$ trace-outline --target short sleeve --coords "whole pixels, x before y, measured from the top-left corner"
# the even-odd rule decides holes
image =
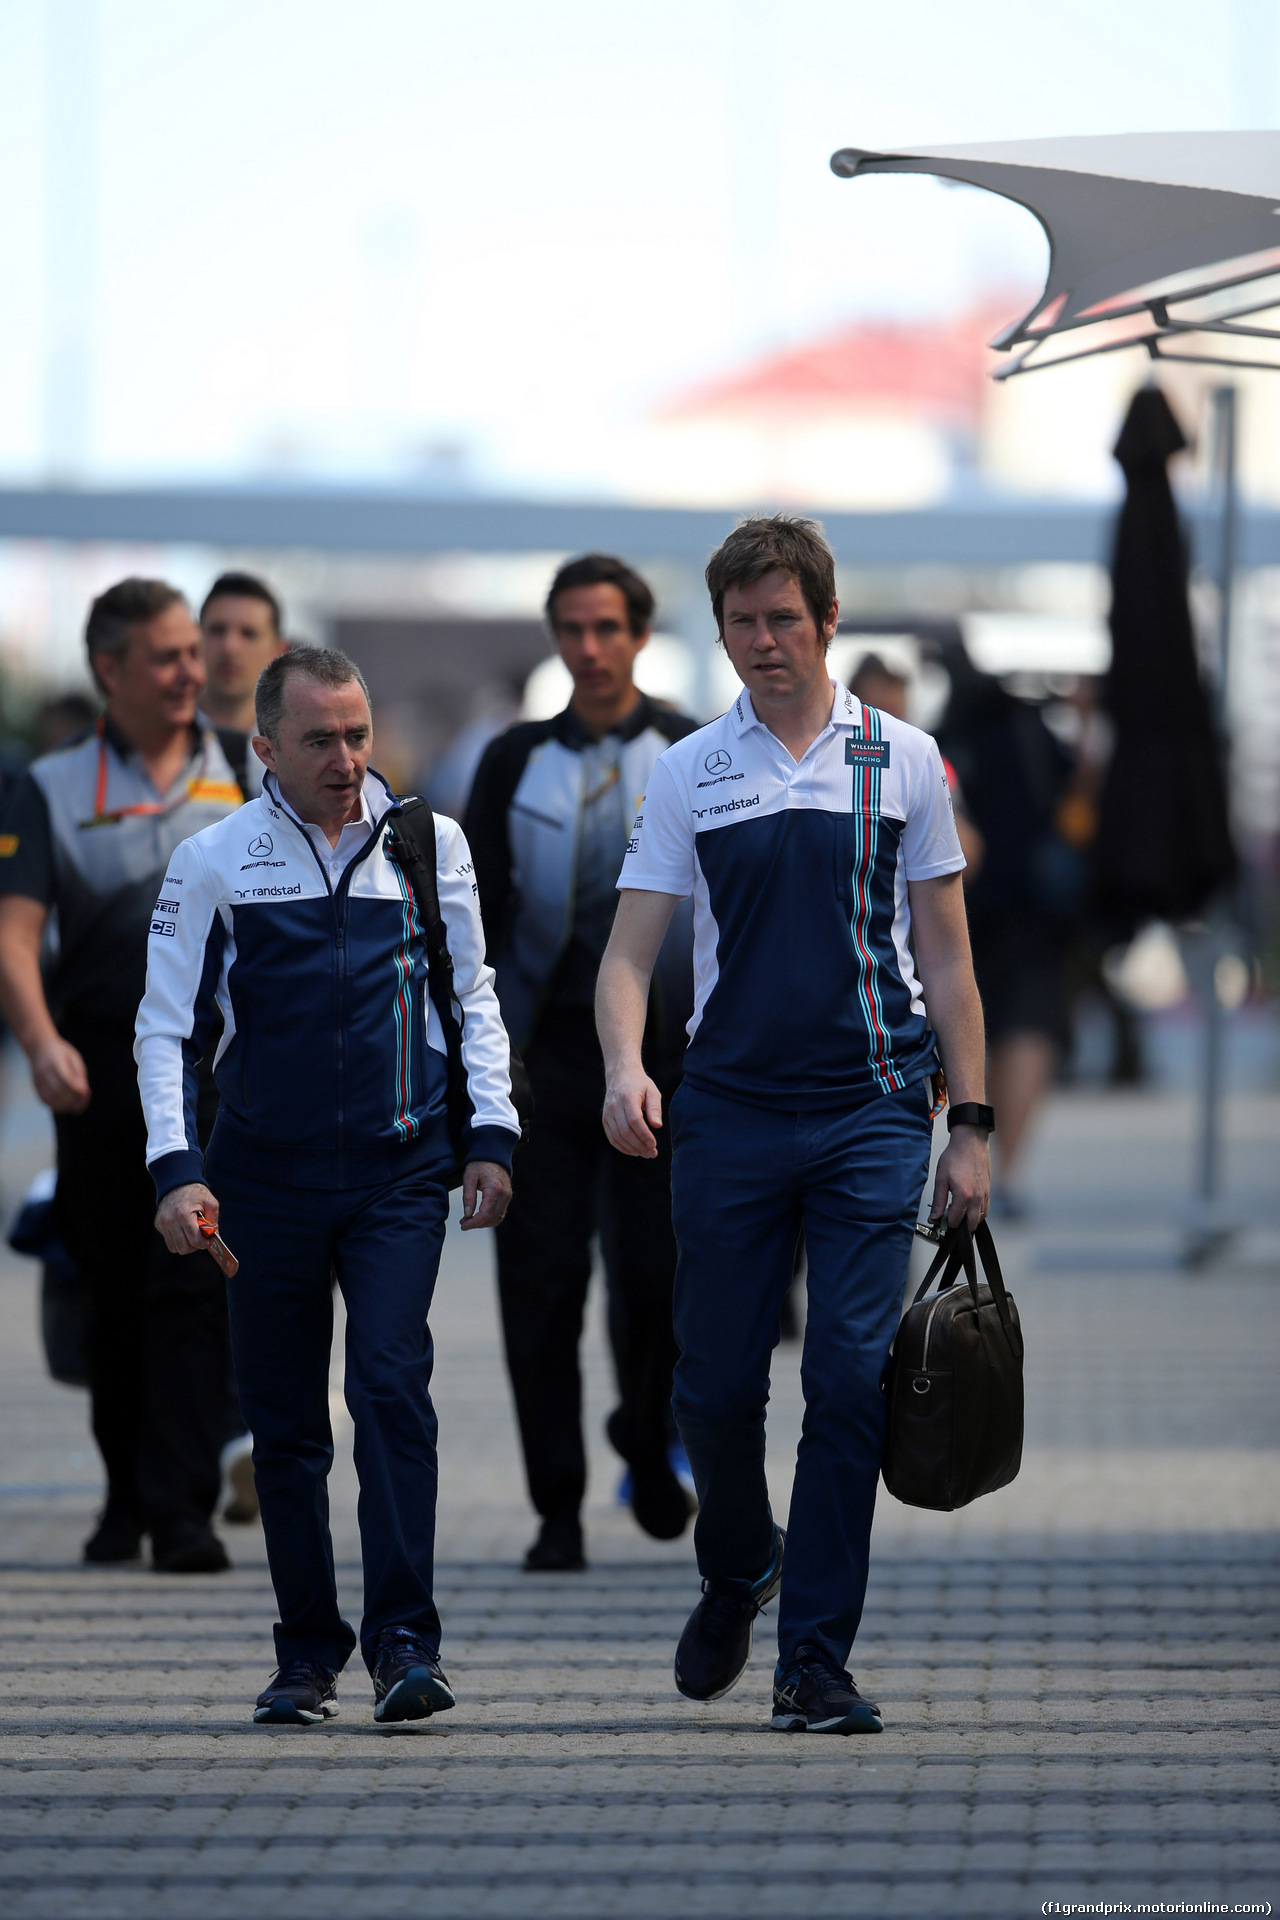
[[[633,889],[668,893],[682,898],[693,894],[695,881],[695,847],[692,821],[687,804],[664,753],[655,763],[641,807],[633,826],[617,884],[620,890]]]
[[[55,902],[56,884],[51,827],[46,799],[37,781],[27,772],[17,786],[0,825],[0,895],[21,895],[51,907]]]
[[[905,874],[908,881],[938,877],[963,870],[966,862],[960,846],[946,773],[938,747],[931,738],[926,738],[925,748],[915,772],[910,808],[902,838]]]

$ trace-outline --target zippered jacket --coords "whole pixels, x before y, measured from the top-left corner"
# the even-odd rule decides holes
[[[531,1040],[558,966],[573,932],[577,861],[585,796],[584,751],[596,744],[569,707],[549,721],[518,723],[489,744],[478,769],[465,816],[466,834],[473,850],[488,949],[504,1019],[517,1046],[524,1048]],[[690,914],[679,911],[656,963],[645,1050],[678,1063],[685,1043],[684,1023],[692,1009],[692,927]],[[668,746],[696,730],[696,721],[645,696],[618,729],[620,778],[628,823],[639,810],[655,763]]]
[[[387,827],[400,805],[382,777],[370,771],[363,789],[374,827],[332,885],[306,831],[268,774],[262,797],[182,843],[171,856],[151,923],[147,985],[138,1015],[134,1050],[148,1130],[147,1160],[159,1194],[205,1177],[195,1126],[196,1068],[218,1013],[223,1024],[214,1067],[221,1103],[212,1150],[222,1165],[304,1186],[339,1187],[387,1179],[447,1152],[445,1037],[428,995],[424,935],[407,877],[386,852]],[[510,1099],[509,1048],[484,951],[475,880],[466,841],[457,823],[437,815],[437,889],[454,971],[455,1003],[472,1117],[464,1158],[509,1166],[520,1128]]]

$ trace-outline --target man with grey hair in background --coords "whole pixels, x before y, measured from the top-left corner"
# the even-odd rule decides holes
[[[135,1050],[148,1126],[147,1157],[160,1203],[156,1223],[173,1253],[194,1254],[215,1227],[240,1262],[228,1283],[233,1353],[243,1409],[254,1438],[254,1467],[279,1618],[275,1631],[278,1671],[254,1706],[257,1723],[317,1724],[336,1712],[336,1680],[357,1642],[338,1608],[325,1482],[334,1457],[328,1395],[334,1272],[346,1304],[346,1398],[353,1417],[365,1591],[361,1642],[379,1722],[422,1718],[455,1703],[439,1659],[441,1625],[432,1594],[437,1465],[428,1316],[448,1214],[453,1167],[462,1165],[463,1229],[496,1225],[506,1209],[519,1126],[510,1096],[509,1047],[487,965],[470,854],[459,826],[435,819],[435,893],[451,970],[447,988],[428,973],[429,896],[393,855],[406,830],[401,802],[369,764],[374,739],[367,690],[356,666],[339,652],[297,647],[273,659],[257,681],[254,750],[267,767],[262,795],[233,820],[190,838],[170,862],[158,904]],[[191,1067],[217,1013],[224,1023],[215,1069],[222,1104],[206,1159],[190,1121]]]
[[[135,1560],[147,1532],[157,1570],[213,1573],[230,1564],[209,1522],[219,1493],[219,1456],[226,1420],[227,1326],[223,1279],[207,1253],[185,1264],[168,1252],[156,1232],[132,1042],[156,898],[173,852],[189,835],[236,812],[243,798],[217,737],[196,720],[205,674],[198,630],[182,594],[165,582],[130,578],[95,599],[85,628],[89,665],[106,705],[101,720],[35,761],[14,797],[0,842],[0,1004],[29,1060],[37,1094],[53,1112],[57,1136],[56,1227],[85,1284],[86,1342],[93,1429],[107,1472],[106,1504],[84,1554],[93,1563]],[[192,1063],[192,1128],[203,1134],[217,1105],[212,1079]]]

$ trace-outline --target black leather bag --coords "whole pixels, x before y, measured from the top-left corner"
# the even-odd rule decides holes
[[[895,1335],[883,1383],[887,1398],[886,1444],[882,1471],[886,1487],[898,1499],[913,1506],[950,1511],[1012,1482],[1020,1468],[1023,1439],[1023,1341],[1016,1305],[1005,1287],[990,1230],[983,1221],[972,1236],[965,1224],[949,1232]],[[988,1282],[980,1285],[976,1275],[975,1246]],[[940,1271],[939,1292],[931,1299],[925,1298]]]

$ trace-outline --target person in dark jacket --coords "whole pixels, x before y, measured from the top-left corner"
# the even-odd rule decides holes
[[[255,751],[267,767],[262,795],[216,829],[195,834],[171,855],[156,905],[135,1048],[159,1230],[172,1254],[203,1258],[204,1229],[217,1229],[240,1263],[228,1276],[232,1348],[253,1454],[270,1570],[278,1604],[276,1675],[255,1703],[254,1722],[318,1724],[335,1712],[336,1681],[358,1638],[339,1610],[325,1485],[334,1454],[327,1393],[335,1275],[346,1306],[345,1396],[352,1415],[365,1589],[360,1641],[380,1722],[422,1718],[455,1704],[439,1658],[441,1623],[433,1595],[437,1420],[429,1390],[434,1354],[428,1318],[449,1211],[449,1181],[456,1161],[462,1172],[463,1230],[488,1227],[502,1217],[519,1125],[510,1097],[509,1048],[492,988],[468,850],[456,822],[436,818],[436,892],[450,959],[463,1088],[451,1103],[445,1018],[427,994],[427,939],[414,892],[388,843],[402,803],[369,764],[373,737],[367,690],[356,666],[340,652],[297,647],[273,660],[258,679]],[[192,1072],[219,1012],[223,1023],[215,1064],[220,1106],[207,1157],[192,1122]]]
[[[670,1214],[670,1156],[665,1137],[655,1162],[631,1160],[607,1145],[602,1128],[603,1066],[592,1013],[597,970],[613,923],[617,877],[653,765],[669,744],[694,730],[695,721],[644,696],[634,682],[634,664],[648,637],[655,600],[645,582],[620,559],[590,554],[560,568],[547,599],[547,619],[575,686],[568,708],[551,720],[515,725],[489,745],[479,767],[465,819],[503,1020],[526,1061],[534,1097],[534,1124],[515,1164],[511,1207],[495,1238],[503,1327],[531,1498],[543,1524],[524,1561],[527,1571],[577,1570],[585,1565],[580,1510],[586,1483],[578,1351],[595,1233],[599,1229],[608,1290],[608,1323],[621,1403],[607,1421],[609,1440],[630,1468],[632,1509],[639,1524],[655,1538],[675,1538],[687,1525],[690,1503],[668,1457],[675,1437],[669,1401],[675,1348],[671,1306],[676,1253]],[[651,1071],[669,1093],[678,1084],[693,995],[688,920],[668,940],[651,999],[645,1045]]]
[[[227,1321],[223,1278],[207,1253],[182,1263],[168,1254],[153,1225],[154,1201],[144,1162],[145,1129],[132,1053],[133,1025],[143,990],[155,902],[170,859],[187,836],[237,813],[243,798],[219,741],[196,717],[205,677],[198,631],[181,593],[161,581],[127,579],[95,600],[85,629],[89,664],[106,703],[101,720],[35,761],[11,803],[0,842],[0,1002],[30,1062],[36,1093],[55,1115],[58,1169],[53,1216],[58,1237],[83,1278],[87,1308],[86,1349],[94,1433],[106,1470],[106,1506],[83,1552],[91,1563],[135,1560],[148,1533],[156,1570],[171,1573],[223,1571],[229,1558],[209,1523],[219,1492],[219,1453],[226,1423]],[[217,1101],[207,1070],[192,1086],[196,1125],[207,1132]]]

